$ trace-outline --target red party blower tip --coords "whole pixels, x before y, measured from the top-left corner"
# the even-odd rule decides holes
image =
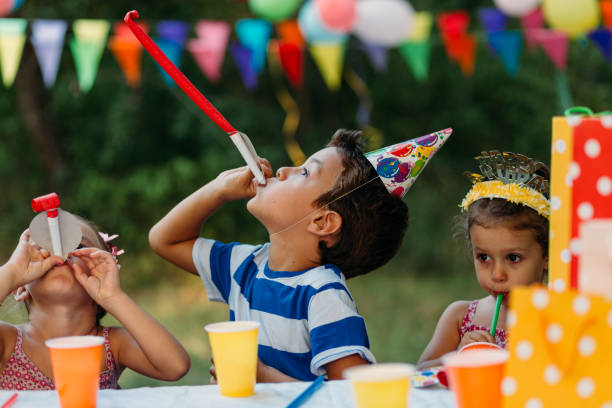
[[[34,212],[38,212],[47,211],[47,215],[52,218],[57,217],[57,209],[60,205],[60,201],[58,195],[55,193],[51,193],[46,195],[45,195],[32,199],[32,207]]]

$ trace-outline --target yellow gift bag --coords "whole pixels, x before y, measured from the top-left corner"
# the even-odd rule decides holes
[[[533,286],[528,288],[518,288],[512,292],[510,299],[510,310],[507,323],[509,330],[510,356],[502,386],[505,408],[533,408],[588,407],[607,408],[612,407],[612,301],[602,297],[588,295],[570,290],[560,293],[546,290],[543,286]]]

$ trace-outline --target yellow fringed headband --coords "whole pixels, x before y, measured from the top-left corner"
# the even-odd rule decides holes
[[[467,177],[471,179],[474,184],[459,206],[466,212],[472,203],[482,198],[501,198],[513,203],[520,204],[533,209],[539,214],[547,219],[550,219],[550,204],[545,195],[549,189],[548,179],[534,173],[539,170],[549,171],[543,163],[536,162],[522,155],[508,152],[491,151],[483,153],[474,159],[479,160],[479,167],[483,174],[466,173]]]

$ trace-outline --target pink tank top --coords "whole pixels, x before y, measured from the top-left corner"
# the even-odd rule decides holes
[[[53,381],[44,374],[38,368],[25,353],[22,347],[22,341],[23,335],[21,329],[17,326],[17,338],[14,349],[3,371],[0,375],[0,389],[5,390],[51,390],[55,389],[55,385]],[[103,327],[102,333],[105,340],[104,345],[106,356],[106,370],[100,373],[99,384],[99,389],[118,389],[118,375],[110,348],[109,333],[109,327]]]
[[[490,328],[485,327],[476,325],[472,323],[479,301],[475,299],[469,306],[466,314],[462,322],[460,329],[460,339],[463,339],[466,333],[473,331],[481,331],[479,330],[490,332]],[[496,327],[494,339],[497,345],[505,349],[507,341],[506,332],[502,329]]]

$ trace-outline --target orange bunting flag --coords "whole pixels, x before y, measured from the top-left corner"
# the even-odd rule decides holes
[[[139,86],[141,79],[141,63],[142,47],[138,41],[134,38],[128,38],[124,36],[113,36],[109,41],[108,46],[122,70],[128,85],[133,88]]]
[[[601,0],[600,3],[602,18],[604,26],[612,28],[612,0]]]
[[[460,66],[463,74],[467,76],[472,74],[474,70],[475,54],[477,41],[475,36],[466,33],[470,22],[470,16],[466,11],[442,12],[437,17],[437,23],[448,58],[452,61],[456,61]]]
[[[302,33],[296,20],[288,20],[283,22],[276,25],[276,30],[281,41],[301,46],[303,46],[305,42]]]

